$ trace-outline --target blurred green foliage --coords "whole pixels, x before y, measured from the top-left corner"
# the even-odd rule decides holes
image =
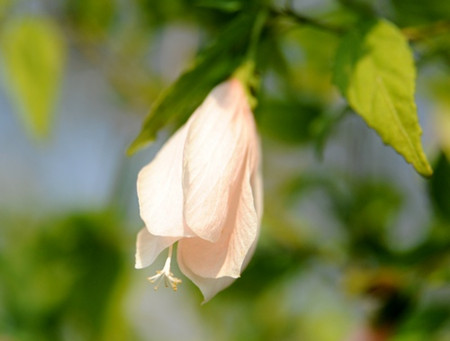
[[[256,114],[259,118],[259,126],[262,132],[268,136],[293,144],[310,141],[319,133],[317,126],[324,120],[324,110],[320,107],[320,103],[313,103],[307,99],[302,100],[295,98],[291,101],[271,100],[266,103],[260,103],[259,109],[257,109]],[[272,115],[273,112],[277,112],[279,116]]]
[[[4,55],[5,68],[8,74],[8,78],[11,85],[11,91],[15,99],[24,123],[31,134],[38,138],[47,137],[50,132],[53,114],[53,108],[57,97],[64,66],[65,52],[65,43],[59,29],[51,19],[45,18],[38,18],[26,17],[15,20],[10,20],[1,37],[2,43],[1,49]]]
[[[426,6],[424,6],[423,2],[419,0],[393,0],[392,3],[397,15],[397,19],[400,25],[419,25],[440,20],[450,19],[450,5],[448,2],[444,2],[437,0],[432,0],[428,2]]]
[[[450,189],[450,162],[444,154],[441,154],[438,159],[435,167],[435,171],[438,174],[430,180],[430,191],[431,197],[434,202],[434,205],[437,210],[446,220],[450,221],[450,195],[449,197]]]
[[[109,0],[89,1],[81,1],[71,0],[66,2],[66,6],[65,11],[69,22],[82,38],[85,39],[89,42],[95,43],[97,41],[107,38],[108,32],[112,29],[116,13],[118,9],[114,1]]]
[[[0,311],[0,330],[3,335],[19,340],[61,340],[72,334],[69,339],[98,340],[120,340],[130,336],[120,311],[123,286],[128,268],[124,260],[124,252],[120,249],[118,241],[120,237],[117,224],[109,213],[95,215],[91,214],[82,214],[38,224],[23,219],[7,222],[3,216],[1,223],[4,227],[0,232],[2,243],[0,250],[0,303],[2,307]],[[114,324],[114,334],[108,329]]]

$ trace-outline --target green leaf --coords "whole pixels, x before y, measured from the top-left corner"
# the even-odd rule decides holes
[[[390,145],[408,161],[421,175],[428,176],[432,175],[432,170],[423,151],[420,138],[422,132],[418,120],[416,106],[414,101],[415,79],[415,69],[412,54],[402,33],[392,24],[383,20],[366,23],[354,29],[343,38],[337,53],[334,72],[334,82],[348,101],[353,110],[363,117],[367,124],[379,134],[385,143]]]
[[[449,197],[450,189],[450,160],[442,153],[439,157],[435,165],[435,172],[433,177],[428,184],[430,193],[434,206],[439,213],[450,222],[450,195]]]
[[[236,18],[217,38],[213,44],[206,49],[199,55],[192,68],[183,74],[174,84],[161,94],[154,104],[144,123],[140,133],[128,149],[128,154],[132,154],[149,142],[154,140],[158,131],[165,125],[170,124],[177,126],[181,125],[187,118],[201,103],[213,87],[228,77],[242,61],[246,51],[255,18],[255,12],[243,14]]]
[[[3,35],[1,47],[11,92],[18,108],[18,112],[28,132],[37,138],[42,138],[47,136],[49,132],[53,114],[53,108],[60,86],[63,71],[65,56],[64,40],[55,24],[47,18],[20,18],[9,22]]]

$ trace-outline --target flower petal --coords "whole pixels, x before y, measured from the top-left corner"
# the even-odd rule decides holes
[[[165,249],[177,241],[178,238],[170,237],[161,237],[150,234],[146,228],[142,228],[138,234],[137,239],[137,248],[135,258],[136,260],[135,264],[135,268],[140,269],[148,266],[152,264],[160,253]]]
[[[263,184],[261,158],[262,153],[260,144],[258,136],[256,134],[256,127],[254,140],[257,142],[249,150],[250,154],[249,156],[249,160],[251,168],[251,185],[254,198],[255,202],[255,206],[258,217],[259,224],[261,223],[263,211],[264,202],[263,197]]]
[[[199,276],[192,272],[189,267],[184,264],[183,258],[178,256],[178,265],[183,274],[191,280],[201,291],[204,298],[203,304],[207,302],[212,298],[219,292],[226,288],[232,284],[236,278],[231,277],[211,278],[207,278]],[[243,269],[247,266],[255,250],[257,244],[257,240],[255,240],[245,258],[242,268]]]
[[[200,290],[204,298],[203,304],[207,302],[219,292],[229,286],[234,282],[235,278],[230,277],[214,278],[207,278],[199,276],[194,273],[187,267],[183,263],[182,259],[178,258],[178,265],[183,274],[191,280]]]
[[[149,231],[152,235],[177,237],[194,235],[184,223],[183,214],[182,166],[182,161],[184,145],[187,133],[187,126],[183,126],[169,139],[156,156],[155,159],[142,169],[139,173],[137,183],[137,188],[140,210],[140,215]]]
[[[242,85],[236,80],[231,80],[216,87],[191,117],[189,130],[186,139],[183,163],[184,217],[187,224],[200,238],[213,242],[219,239],[227,217],[229,204],[230,189],[236,181],[238,172],[244,160],[250,134],[247,127],[249,118],[253,119]]]
[[[230,211],[225,223],[225,227],[218,241],[214,243],[208,241],[200,238],[191,238],[180,240],[178,247],[178,259],[184,264],[184,268],[198,276],[206,278],[217,278],[226,276],[235,278],[239,277],[244,266],[244,261],[252,246],[255,242],[259,233],[259,223],[252,191],[250,183],[250,174],[247,161],[240,173],[241,183],[234,190],[230,199]]]

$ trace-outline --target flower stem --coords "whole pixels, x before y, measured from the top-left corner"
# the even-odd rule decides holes
[[[156,275],[154,275],[148,278],[148,279],[151,283],[155,283],[154,289],[157,290],[161,281],[164,281],[165,286],[167,287],[170,285],[175,292],[177,289],[177,285],[181,283],[182,281],[174,276],[172,272],[170,271],[171,261],[173,249],[173,245],[169,246],[168,256],[165,262],[163,269],[156,272]]]
[[[173,248],[173,244],[169,246],[168,255],[166,262],[167,263],[169,264],[169,268],[170,270],[170,265],[172,256]]]
[[[246,59],[250,60],[254,60],[256,56],[257,52],[258,45],[261,35],[263,29],[267,20],[268,16],[268,12],[266,8],[262,8],[259,12],[256,17],[253,25],[250,38],[249,47],[247,53]]]

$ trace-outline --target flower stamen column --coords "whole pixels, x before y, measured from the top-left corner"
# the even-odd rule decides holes
[[[156,275],[147,278],[153,284],[157,283],[156,284],[154,288],[156,290],[158,289],[161,282],[164,278],[164,281],[165,287],[171,286],[174,291],[178,290],[177,289],[177,285],[182,283],[181,279],[176,278],[170,270],[172,254],[173,250],[173,246],[172,244],[169,248],[168,256],[164,265],[163,269],[156,272]]]

